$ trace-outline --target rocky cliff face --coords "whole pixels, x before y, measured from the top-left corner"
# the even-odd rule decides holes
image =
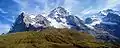
[[[12,27],[9,32],[11,33],[14,32],[22,32],[27,30],[26,23],[25,25],[24,18],[24,13],[21,13],[18,17],[15,22],[12,26]]]

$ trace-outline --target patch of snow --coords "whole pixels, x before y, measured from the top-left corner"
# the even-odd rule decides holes
[[[32,25],[37,28],[37,27],[44,26],[44,25],[36,23],[37,24]]]
[[[94,26],[96,26],[94,25],[99,24],[103,21],[100,20],[99,21],[95,21],[89,25]]]
[[[117,25],[117,23],[109,22],[103,22],[101,23],[112,25]]]
[[[92,29],[94,29],[94,27],[88,24],[85,24],[86,26]]]
[[[66,19],[65,18],[61,18],[59,19],[63,22],[66,22]]]
[[[54,17],[57,18],[58,16],[57,17],[56,13]]]
[[[32,22],[31,25],[33,25],[37,22]]]
[[[31,19],[35,18],[37,16],[33,15],[30,15]]]
[[[65,19],[61,18],[61,19],[64,19],[62,20],[63,22],[59,22],[59,23],[55,19],[47,18],[48,20],[51,21],[50,26],[56,27],[55,28],[70,28],[70,26],[69,25],[68,26]],[[64,22],[64,23],[63,23]]]
[[[107,13],[103,12],[101,12],[102,14],[107,15]]]

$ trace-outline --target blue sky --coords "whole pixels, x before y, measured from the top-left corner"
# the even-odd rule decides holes
[[[31,14],[39,14],[45,12],[47,13],[56,7],[61,6],[65,8],[70,12],[72,13],[70,14],[78,15],[80,17],[85,14],[95,13],[96,12],[110,8],[111,9],[120,10],[119,7],[120,9],[120,1],[118,0],[0,0],[0,34],[5,33],[7,33],[9,30],[12,24],[20,13],[23,11],[28,13]]]

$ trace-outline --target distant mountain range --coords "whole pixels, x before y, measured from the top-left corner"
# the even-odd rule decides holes
[[[100,39],[108,41],[108,40],[110,41],[114,41],[119,38],[120,38],[119,27],[120,29],[120,13],[119,11],[115,11],[110,9],[102,11],[99,12],[99,13],[92,15],[89,17],[85,19],[85,21],[80,19],[80,18],[74,15],[70,15],[69,12],[62,7],[58,7],[54,9],[49,13],[49,14],[45,16],[41,14],[36,15],[32,15],[24,13],[21,13],[18,17],[13,25],[10,30],[9,33],[21,32],[26,31],[40,31],[46,28],[51,27],[58,28],[62,28],[75,29],[82,32],[86,32],[94,36],[98,39]]]
[[[120,34],[119,31],[120,33],[119,27],[120,29],[120,11],[115,11],[111,9],[106,9],[108,10],[100,11],[100,12],[96,14],[91,16],[92,17],[88,17],[85,21],[87,25],[93,28],[98,29],[99,28],[103,30],[108,32],[114,36],[118,37],[119,38],[120,38]]]

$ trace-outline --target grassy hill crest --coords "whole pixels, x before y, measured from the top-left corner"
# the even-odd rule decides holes
[[[117,47],[109,43],[100,42],[96,41],[96,39],[92,36],[87,33],[83,32],[79,32],[74,30],[70,30],[65,28],[66,29],[47,28],[49,29],[46,29],[42,31],[32,31],[20,32],[14,33],[3,35],[0,36],[0,48],[90,48],[105,47]]]

